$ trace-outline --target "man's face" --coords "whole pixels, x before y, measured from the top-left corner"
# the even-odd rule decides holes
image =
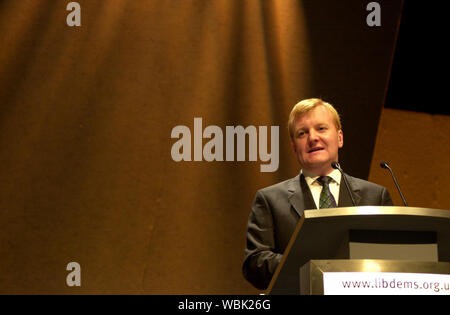
[[[338,149],[343,147],[343,134],[342,130],[337,130],[333,120],[332,115],[325,106],[319,106],[293,121],[293,133],[294,139],[292,145],[297,158],[303,169],[317,175],[326,175],[332,171],[331,163],[338,160]]]

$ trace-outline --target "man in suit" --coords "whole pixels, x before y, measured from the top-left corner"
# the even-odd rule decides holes
[[[300,174],[293,178],[260,190],[256,194],[249,217],[247,233],[247,244],[243,266],[244,277],[258,289],[263,289],[267,288],[298,221],[306,209],[314,209],[353,206],[350,196],[341,178],[342,174],[331,166],[331,162],[338,162],[338,150],[343,147],[343,135],[339,115],[332,105],[320,99],[305,99],[295,105],[290,114],[288,124],[293,150],[301,167]],[[350,187],[357,206],[373,205],[386,206],[392,205],[392,200],[386,188],[367,181],[346,175]]]

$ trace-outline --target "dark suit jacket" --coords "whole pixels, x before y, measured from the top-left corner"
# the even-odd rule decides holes
[[[260,190],[256,194],[248,222],[247,237],[247,244],[243,266],[244,277],[258,289],[266,289],[296,226],[305,209],[316,209],[313,197],[303,175],[299,175],[293,178]],[[389,206],[393,205],[390,195],[386,188],[370,182],[346,175],[357,206]],[[338,207],[353,207],[352,201],[343,181],[340,187]]]

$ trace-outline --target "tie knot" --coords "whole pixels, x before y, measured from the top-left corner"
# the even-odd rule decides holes
[[[328,186],[329,184],[332,180],[332,178],[328,176],[322,176],[317,179],[317,181],[323,186]]]

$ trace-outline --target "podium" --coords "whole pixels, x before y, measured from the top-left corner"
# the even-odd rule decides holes
[[[323,294],[323,277],[340,276],[339,272],[358,274],[374,272],[385,273],[403,273],[399,276],[418,274],[430,274],[450,275],[450,210],[407,207],[390,207],[364,206],[354,207],[312,210],[306,210],[297,225],[266,292],[273,295]],[[386,284],[375,282],[371,285],[378,287]],[[446,293],[450,294],[450,287]]]

